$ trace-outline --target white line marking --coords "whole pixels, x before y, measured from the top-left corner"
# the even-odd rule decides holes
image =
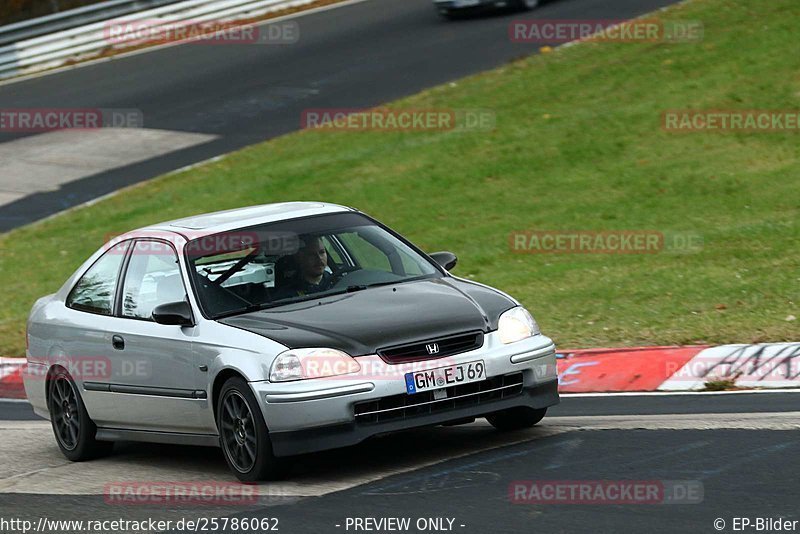
[[[51,424],[49,420],[37,419],[39,420],[9,421],[0,421],[0,430],[33,430],[45,428],[45,429],[50,428]]]
[[[721,413],[637,415],[569,416],[546,417],[541,424],[543,429],[554,430],[571,428],[577,430],[699,430],[726,429],[761,430],[800,430],[800,412]]]

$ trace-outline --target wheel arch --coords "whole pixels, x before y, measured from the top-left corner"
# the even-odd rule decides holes
[[[53,363],[49,368],[45,376],[45,382],[44,386],[45,392],[45,399],[46,405],[49,411],[50,405],[50,384],[54,377],[62,370],[68,377],[72,378],[74,383],[74,378],[70,375],[68,370],[64,366],[59,363]]]
[[[224,368],[216,375],[212,384],[211,396],[210,396],[214,417],[215,426],[217,421],[217,406],[220,393],[224,384],[231,378],[239,377],[246,382],[248,382],[241,372],[232,368]]]

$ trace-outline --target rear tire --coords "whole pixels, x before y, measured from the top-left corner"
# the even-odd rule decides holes
[[[284,472],[273,452],[267,428],[256,398],[246,381],[239,377],[232,377],[224,383],[217,402],[217,425],[220,436],[220,445],[229,467],[239,480],[245,482],[254,482],[276,478]]]
[[[548,408],[536,409],[525,407],[516,407],[491,414],[486,417],[489,423],[498,430],[503,431],[510,431],[523,429],[532,427],[541,421],[546,414]]]
[[[97,427],[89,416],[78,390],[71,376],[65,370],[60,370],[48,380],[49,399],[48,404],[51,422],[57,444],[63,455],[70,461],[79,462],[94,459],[110,453],[115,443],[96,440]]]

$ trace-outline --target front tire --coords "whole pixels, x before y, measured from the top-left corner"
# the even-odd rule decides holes
[[[525,407],[516,407],[491,414],[486,417],[489,423],[498,430],[503,431],[510,431],[523,429],[532,427],[541,421],[546,414],[548,408],[536,409]]]
[[[275,478],[282,472],[274,454],[265,421],[258,406],[258,401],[247,383],[241,377],[233,377],[224,382],[217,404],[217,424],[220,436],[220,444],[229,467],[239,480],[246,482],[255,482]]]
[[[109,453],[113,447],[113,442],[96,441],[97,427],[89,416],[78,390],[72,378],[62,369],[49,379],[49,408],[51,423],[58,446],[64,456],[70,461],[79,462],[97,458]]]

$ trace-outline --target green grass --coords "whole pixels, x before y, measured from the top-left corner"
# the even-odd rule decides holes
[[[737,377],[725,378],[710,380],[705,383],[703,391],[730,391],[740,389],[736,384]]]
[[[663,109],[800,109],[800,58],[796,30],[800,7],[796,0],[693,0],[658,15],[669,19],[704,21],[705,41],[694,44],[586,44],[516,61],[497,70],[439,87],[391,105],[397,108],[492,109],[498,122],[494,131],[424,132],[301,132],[246,149],[213,163],[151,181],[85,208],[0,236],[0,276],[4,284],[0,321],[0,354],[14,356],[24,352],[24,321],[35,298],[57,289],[74,269],[100,245],[107,234],[185,215],[275,201],[316,199],[354,206],[381,219],[427,250],[451,249],[461,257],[455,273],[502,288],[518,297],[562,347],[576,347],[798,340],[800,323],[784,319],[797,314],[800,300],[800,136],[797,132],[673,134],[659,128]],[[522,255],[509,252],[509,233],[522,230],[651,230],[700,234],[704,247],[694,253]]]

